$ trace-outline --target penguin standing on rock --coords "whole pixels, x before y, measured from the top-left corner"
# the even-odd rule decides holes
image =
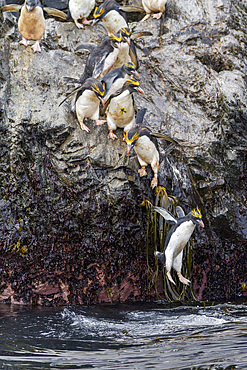
[[[45,11],[50,15],[66,20],[68,16],[63,12],[54,8],[42,7],[40,0],[25,0],[24,5],[15,5],[17,4],[6,5],[2,7],[2,12],[16,12],[22,10],[18,22],[18,27],[19,31],[22,36],[21,44],[28,46],[30,40],[34,40],[35,42],[32,46],[33,52],[41,52],[39,42],[44,34],[46,25],[43,11]]]
[[[105,94],[105,85],[101,83],[101,82],[94,78],[90,78],[85,81],[82,87],[79,88],[77,93],[75,106],[76,108],[76,114],[82,130],[89,132],[89,128],[84,124],[84,118],[88,118],[95,121],[96,125],[100,125],[106,122],[105,120],[99,120],[99,105],[100,101],[104,106],[105,103],[103,98]]]
[[[117,136],[112,132],[118,128],[116,127],[124,128],[125,132],[129,130],[134,126],[135,122],[135,115],[134,102],[132,94],[135,92],[140,92],[138,93],[144,94],[144,92],[141,88],[139,83],[135,78],[127,79],[121,89],[114,94],[110,96],[109,101],[109,105],[106,112],[107,116],[107,123],[109,131],[108,139],[117,139]]]
[[[155,136],[171,142],[176,143],[173,139],[165,135],[157,134],[151,132],[143,123],[144,116],[146,112],[146,108],[144,108],[139,111],[136,120],[136,125],[129,131],[125,135],[125,139],[127,146],[127,151],[128,155],[133,147],[135,151],[139,162],[142,168],[138,170],[140,177],[147,176],[146,167],[149,163],[154,173],[154,176],[151,182],[152,189],[158,185],[159,156],[158,143]]]
[[[165,266],[167,271],[167,277],[174,285],[175,283],[171,275],[171,268],[173,267],[176,271],[179,279],[181,283],[187,285],[191,282],[189,280],[182,276],[181,272],[182,264],[183,250],[185,246],[189,240],[197,224],[204,227],[200,210],[197,208],[191,211],[189,214],[185,215],[181,207],[176,207],[177,212],[179,217],[177,219],[169,212],[165,209],[161,207],[153,207],[153,210],[157,212],[165,219],[167,223],[173,225],[170,230],[168,234],[166,239],[163,253],[159,252],[154,252],[155,256],[158,257]]]
[[[147,14],[145,16],[141,21],[145,21],[146,20],[150,17],[152,12],[156,13],[152,15],[153,18],[160,19],[162,15],[165,11],[167,0],[142,0],[142,3],[143,7]]]
[[[91,49],[91,52],[87,60],[83,75],[78,79],[73,78],[69,77],[64,77],[65,80],[70,83],[74,83],[82,85],[82,86],[75,89],[66,96],[59,106],[63,104],[68,98],[77,92],[80,91],[83,85],[88,78],[93,77],[101,80],[105,74],[107,74],[111,69],[117,57],[118,53],[121,48],[121,44],[122,38],[118,34],[107,37],[102,41],[100,45],[96,46],[92,45],[82,45],[78,46],[76,50],[83,49]]]
[[[87,18],[95,6],[95,0],[69,0],[69,9],[71,16],[73,19],[77,27],[82,29],[85,27],[82,25],[89,25],[93,22],[92,21],[88,21]],[[82,23],[77,22],[80,18],[82,21]]]
[[[132,6],[121,6],[114,0],[106,0],[103,4],[96,8],[93,15],[94,19],[92,24],[93,26],[100,21],[102,21],[106,29],[109,34],[118,32],[122,27],[128,27],[127,21],[126,12],[132,12],[143,11],[143,9],[138,7]]]

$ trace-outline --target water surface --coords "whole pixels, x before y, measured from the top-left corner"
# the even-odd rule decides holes
[[[0,365],[2,369],[179,369],[247,369],[247,301],[240,304],[221,304],[207,307],[197,306],[180,306],[161,303],[149,304],[114,305],[85,307],[50,308],[34,309],[23,307],[4,305],[0,305]]]

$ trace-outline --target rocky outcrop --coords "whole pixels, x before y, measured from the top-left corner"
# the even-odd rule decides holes
[[[149,289],[149,276],[147,272],[145,243],[146,231],[146,211],[141,205],[144,196],[153,201],[155,194],[150,185],[152,174],[149,168],[148,178],[140,178],[137,172],[139,165],[134,154],[127,158],[121,130],[117,131],[118,140],[112,141],[107,138],[107,127],[88,122],[90,134],[81,130],[71,109],[70,101],[58,106],[68,89],[63,76],[78,77],[83,72],[88,53],[83,50],[80,54],[73,51],[81,43],[99,43],[106,33],[102,24],[79,31],[72,22],[60,22],[48,17],[46,32],[41,43],[42,53],[34,54],[31,49],[20,46],[16,17],[8,13],[1,16],[0,37],[0,108],[1,128],[0,179],[1,183],[0,202],[0,300],[9,302],[43,304],[87,303],[152,299],[156,297],[155,288]],[[165,187],[170,195],[176,196],[187,212],[196,204],[201,208],[206,226],[205,231],[196,231],[194,239],[194,289],[200,299],[234,298],[242,294],[241,284],[246,280],[246,244],[247,234],[246,193],[246,139],[247,135],[246,52],[247,10],[244,1],[217,0],[196,2],[192,1],[170,0],[162,22],[151,19],[139,24],[142,15],[132,14],[128,18],[135,31],[144,30],[151,31],[153,35],[137,40],[140,69],[140,82],[146,96],[135,96],[137,108],[147,107],[146,122],[153,130],[167,133],[184,143],[166,154],[166,143],[159,141],[162,155],[158,183]],[[158,292],[162,295],[162,284],[158,282]],[[55,6],[54,2],[45,1],[47,6]]]

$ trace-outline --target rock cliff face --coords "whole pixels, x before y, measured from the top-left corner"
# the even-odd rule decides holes
[[[102,24],[79,31],[72,22],[59,22],[51,17],[46,20],[47,28],[41,43],[42,52],[34,54],[31,49],[19,45],[20,38],[15,15],[6,13],[1,16],[0,35],[0,184],[0,300],[7,302],[41,304],[87,303],[152,299],[156,297],[154,288],[149,289],[150,276],[147,272],[145,242],[147,222],[145,208],[140,207],[144,196],[153,201],[156,193],[149,187],[152,176],[150,168],[147,178],[140,178],[137,172],[139,165],[134,154],[127,158],[121,130],[117,131],[118,141],[108,140],[106,125],[98,126],[89,120],[90,134],[81,130],[71,109],[71,101],[57,107],[68,90],[63,76],[79,77],[83,72],[88,52],[74,53],[75,48],[82,43],[100,43],[106,33]],[[146,124],[154,130],[166,133],[185,142],[181,148],[176,148],[160,159],[159,185],[165,186],[169,195],[176,196],[186,211],[197,205],[201,208],[206,229],[194,233],[194,254],[193,287],[199,299],[232,299],[242,295],[242,283],[246,281],[247,239],[247,203],[246,199],[247,171],[247,56],[246,52],[247,10],[245,1],[216,0],[202,1],[171,0],[162,21],[151,19],[139,24],[143,15],[133,14],[129,15],[129,24],[137,31],[150,31],[154,35],[136,40],[140,62],[140,83],[146,96],[135,96],[136,108],[147,107]],[[161,152],[165,153],[166,143],[159,141]],[[46,1],[46,6],[57,6],[58,2]],[[59,9],[66,9],[66,2],[59,2]],[[158,280],[158,292],[162,295],[162,288]],[[138,5],[136,0],[129,4]]]

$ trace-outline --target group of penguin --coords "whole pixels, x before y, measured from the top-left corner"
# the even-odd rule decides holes
[[[69,16],[63,12],[53,8],[43,7],[40,0],[25,0],[24,5],[6,5],[2,7],[1,12],[13,11],[11,12],[21,11],[18,23],[18,28],[23,40],[19,43],[27,46],[30,40],[35,41],[31,48],[36,52],[41,52],[39,43],[45,31],[45,24],[44,11],[53,16],[66,21],[70,16],[74,21],[76,26],[83,29],[85,24],[93,26],[101,20],[109,35],[98,46],[92,45],[80,45],[76,50],[87,48],[90,52],[83,74],[78,79],[66,77],[67,81],[78,86],[72,90],[60,104],[76,93],[75,105],[76,115],[82,130],[90,131],[84,122],[85,117],[94,120],[97,126],[107,122],[109,131],[108,139],[118,139],[114,132],[118,127],[123,128],[128,156],[132,148],[134,148],[141,167],[138,171],[141,177],[147,175],[146,170],[147,165],[150,164],[154,174],[150,187],[155,188],[158,184],[159,156],[157,137],[176,143],[173,139],[165,135],[152,133],[143,123],[146,109],[141,109],[135,118],[134,93],[145,94],[138,81],[139,75],[137,70],[139,65],[132,32],[127,23],[126,12],[146,11],[143,22],[153,13],[153,18],[159,19],[165,10],[167,0],[142,0],[143,9],[133,6],[122,6],[114,0],[107,0],[101,5],[95,8],[95,0],[69,0]],[[204,227],[200,210],[197,208],[185,215],[181,207],[177,207],[178,220],[163,207],[153,207],[154,211],[160,214],[166,221],[172,225],[166,240],[163,253],[155,251],[155,255],[165,265],[168,279],[175,285],[170,269],[174,268],[177,273],[178,278],[183,284],[187,285],[191,282],[181,275],[183,250],[197,225]],[[86,19],[94,9],[93,20]],[[100,114],[106,114],[106,120],[99,119]],[[143,36],[137,33],[136,37]]]

